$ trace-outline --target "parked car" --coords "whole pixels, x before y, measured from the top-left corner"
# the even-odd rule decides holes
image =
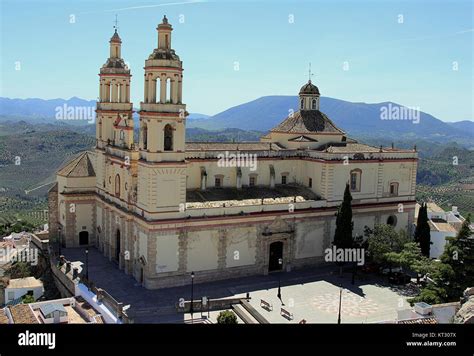
[[[411,281],[411,277],[408,275],[404,273],[398,272],[394,272],[396,273],[392,273],[389,277],[389,281],[391,284],[395,284],[399,285],[402,284],[406,284],[410,282]]]
[[[372,263],[369,263],[362,266],[361,271],[365,273],[376,273],[378,270],[379,269],[377,265]]]
[[[398,272],[398,273],[402,272],[402,268],[400,267],[392,267],[391,269],[389,268],[381,268],[380,271],[381,274],[386,275],[390,273],[390,272],[395,273],[393,272]]]

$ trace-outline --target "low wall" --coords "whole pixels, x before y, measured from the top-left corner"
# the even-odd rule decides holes
[[[240,298],[242,297],[236,298],[210,299],[207,300],[208,305],[203,308],[201,300],[193,300],[193,312],[204,312],[208,311],[229,309],[235,304],[240,304],[242,300],[248,300],[245,298]],[[183,313],[189,313],[190,311],[191,301],[183,301],[175,304],[176,310]]]

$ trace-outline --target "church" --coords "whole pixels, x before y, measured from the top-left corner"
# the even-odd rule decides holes
[[[299,111],[291,113],[257,142],[185,142],[185,134],[187,113],[183,95],[183,63],[172,47],[172,27],[165,16],[157,28],[158,34],[157,46],[145,61],[143,98],[139,111],[139,140],[134,139],[133,105],[130,99],[131,73],[121,54],[122,41],[116,30],[110,40],[110,54],[99,74],[99,98],[96,109],[96,145],[93,151],[84,152],[63,166],[57,173],[57,182],[48,192],[50,239],[58,239],[63,247],[95,247],[122,270],[146,288],[154,289],[191,283],[190,273],[194,272],[196,282],[262,274],[324,264],[324,250],[331,247],[335,229],[336,211],[342,200],[345,187],[348,183],[352,196],[354,235],[362,235],[365,227],[380,223],[390,224],[397,229],[409,230],[413,226],[417,163],[417,151],[369,146],[351,138],[320,110],[320,90],[309,80],[299,91]]]

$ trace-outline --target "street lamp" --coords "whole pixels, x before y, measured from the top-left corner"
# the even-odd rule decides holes
[[[343,289],[341,285],[340,287],[339,304],[338,318],[338,322],[336,323],[341,324],[341,311],[342,295],[342,289]]]
[[[190,307],[191,319],[191,323],[193,323],[193,291],[194,279],[195,275],[194,272],[191,272],[191,300]]]
[[[278,291],[277,296],[280,300],[281,302],[281,275],[279,272],[278,277]],[[279,258],[278,261],[280,271],[281,271],[283,262],[282,258]],[[283,302],[282,303],[283,305]]]
[[[58,234],[57,238],[58,246],[58,256],[61,256],[61,228],[59,225],[58,230]]]
[[[87,282],[89,281],[89,277],[88,273],[89,267],[88,260],[88,256],[89,252],[87,248],[85,251],[86,263],[86,272],[85,274]]]

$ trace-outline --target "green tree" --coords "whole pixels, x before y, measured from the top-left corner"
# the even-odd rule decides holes
[[[428,222],[428,218],[427,207],[426,203],[422,203],[419,210],[418,215],[416,228],[415,233],[415,242],[419,243],[421,250],[422,255],[428,258],[430,257],[430,248],[431,242],[430,231],[430,227]]]
[[[367,240],[368,244],[368,257],[374,262],[381,265],[388,264],[391,266],[393,262],[400,263],[400,256],[394,254],[401,252],[404,246],[404,244],[408,242],[408,238],[405,232],[397,232],[391,225],[383,224],[376,224],[373,230],[370,229],[366,229]]]
[[[465,288],[474,286],[474,239],[470,238],[471,234],[470,227],[470,217],[468,215],[456,237],[452,238],[447,238],[447,242],[443,254],[439,257],[442,263],[451,266],[452,274],[449,279],[445,279],[443,275],[440,276],[440,282],[447,284],[449,287],[447,290],[449,299],[459,298]]]
[[[34,296],[30,294],[27,294],[22,297],[22,302],[23,304],[27,304],[35,302]]]
[[[426,257],[421,254],[421,250],[417,242],[409,242],[404,244],[403,249],[399,252],[391,252],[387,253],[385,257],[388,262],[394,265],[400,266],[404,269],[411,270],[417,274],[417,284],[419,281],[420,275],[425,275],[432,271],[432,263],[430,259]]]
[[[217,323],[220,324],[237,324],[237,316],[231,311],[225,310],[227,311],[224,311],[220,312],[217,318]]]
[[[352,213],[352,209],[351,204],[352,198],[349,187],[349,184],[346,184],[343,200],[338,210],[336,218],[336,227],[333,244],[338,248],[351,248],[353,245],[353,239],[352,234],[353,228]]]
[[[24,278],[28,277],[32,275],[29,265],[25,262],[20,261],[13,264],[9,271],[10,275],[12,279],[19,278]]]
[[[346,184],[342,203],[338,209],[336,216],[336,226],[334,238],[333,243],[337,248],[352,248],[354,244],[352,233],[353,229],[352,213],[352,209],[351,205],[352,197],[350,191],[349,184]],[[342,263],[339,263],[340,271],[340,275],[342,275]]]

